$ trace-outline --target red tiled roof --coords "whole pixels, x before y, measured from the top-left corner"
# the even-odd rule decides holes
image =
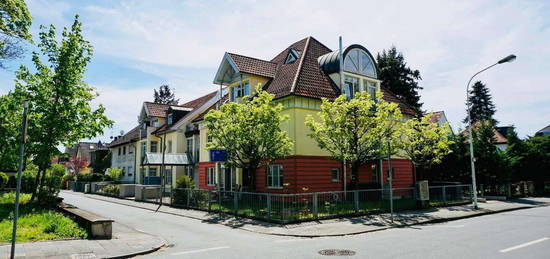
[[[431,116],[429,120],[430,123],[437,123],[441,117],[444,113],[443,111],[436,111],[438,112],[434,112],[430,113],[430,117]]]
[[[167,104],[154,103],[152,102],[144,102],[144,103],[146,106],[150,116],[160,117],[162,118],[166,117],[166,110],[171,106]]]
[[[112,142],[107,145],[109,147],[113,147],[131,142],[135,141],[139,138],[140,130],[140,126],[138,125],[122,136],[118,137],[112,141]]]
[[[308,37],[292,44],[273,58],[270,62],[272,64],[277,64],[275,76],[266,76],[274,79],[267,83],[264,89],[268,92],[274,94],[276,98],[281,98],[292,94],[302,96],[316,98],[325,98],[332,100],[341,94],[340,90],[322,70],[318,62],[319,57],[332,51],[313,37]],[[387,101],[398,103],[403,113],[415,116],[418,115],[410,106],[399,100],[396,96],[386,89],[381,89],[384,95],[383,99]],[[291,63],[285,64],[288,54],[292,50],[297,51],[300,55],[297,60]],[[245,57],[235,54],[229,54],[233,56]],[[256,60],[259,62],[268,62],[261,60]],[[246,64],[253,64],[251,62]]]
[[[183,104],[180,105],[178,105],[183,107],[195,109],[201,106],[209,100],[216,95],[217,91],[215,91],[210,93],[195,99]]]
[[[220,101],[218,101],[209,107],[203,112],[196,117],[193,121],[193,122],[197,122],[203,120],[205,115],[211,110],[216,108]],[[226,102],[228,99],[228,95],[225,95],[221,100],[221,102],[222,104]]]
[[[277,63],[272,62],[250,57],[240,55],[231,53],[227,53],[231,58],[239,70],[239,71],[250,74],[273,78],[277,69]]]

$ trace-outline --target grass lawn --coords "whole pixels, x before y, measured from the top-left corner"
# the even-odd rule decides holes
[[[69,239],[86,238],[87,234],[85,230],[78,226],[74,221],[51,208],[46,208],[34,203],[29,202],[31,194],[20,194],[20,201],[17,236],[17,242],[25,242],[45,240],[54,240]],[[14,193],[5,193],[0,196],[0,242],[10,242],[12,233],[13,223],[13,214],[15,195]]]

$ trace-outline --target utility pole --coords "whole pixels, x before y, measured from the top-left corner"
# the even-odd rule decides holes
[[[20,149],[18,169],[16,191],[13,227],[12,235],[11,250],[10,258],[13,259],[15,255],[16,232],[17,230],[17,222],[19,210],[19,197],[21,186],[21,177],[23,165],[26,138],[27,130],[27,117],[28,101],[25,101],[23,110],[21,132]]]

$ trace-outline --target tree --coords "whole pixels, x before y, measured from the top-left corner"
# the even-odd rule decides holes
[[[88,159],[80,157],[71,157],[67,163],[66,162],[65,166],[71,174],[77,175],[84,169],[88,167],[89,163]]]
[[[282,104],[273,104],[272,100],[274,96],[262,90],[259,84],[256,89],[256,95],[252,98],[243,98],[242,102],[232,102],[222,105],[219,110],[211,110],[205,117],[206,126],[209,136],[213,140],[206,145],[208,149],[218,148],[227,150],[228,156],[227,166],[247,169],[249,173],[249,186],[254,190],[256,181],[256,169],[272,162],[290,155],[293,143],[285,131],[281,130],[280,125],[289,117],[281,115]]]
[[[56,146],[75,143],[84,138],[92,138],[101,133],[105,127],[112,125],[112,121],[105,116],[105,109],[103,105],[99,105],[97,109],[91,108],[90,103],[97,95],[93,88],[85,83],[83,76],[92,55],[92,45],[83,38],[81,24],[77,15],[70,29],[65,27],[59,41],[53,24],[48,28],[41,26],[39,47],[41,53],[33,52],[32,58],[36,71],[32,72],[23,65],[16,74],[16,84],[14,93],[29,101],[29,125],[28,130],[29,140],[28,151],[38,168],[33,195],[38,190],[44,181],[45,172],[51,165],[51,159],[60,153]],[[41,60],[42,56],[47,58],[46,64]]]
[[[467,101],[470,106],[470,115],[471,123],[473,124],[477,122],[489,120],[492,124],[496,124],[497,122],[493,117],[496,111],[496,108],[493,102],[488,87],[480,81],[476,81],[472,87],[469,93],[468,101]],[[463,122],[466,123],[468,122],[468,118],[466,117]]]
[[[0,68],[5,68],[4,61],[17,58],[22,55],[23,51],[22,47],[20,45],[21,41],[26,40],[31,40],[31,36],[29,30],[32,20],[31,16],[24,0],[4,0],[0,2]]]
[[[89,166],[93,171],[93,173],[105,174],[106,170],[111,167],[111,152],[108,150],[98,150],[94,152],[92,153],[94,153]]]
[[[404,125],[402,147],[405,157],[412,161],[415,171],[415,175],[419,166],[422,169],[431,167],[435,164],[441,163],[444,157],[451,152],[450,146],[453,142],[449,139],[450,131],[448,125],[440,126],[435,123],[429,123],[431,115],[427,115],[420,119],[414,118],[407,121]]]
[[[477,123],[473,125],[472,129],[474,149],[476,176],[479,184],[490,184],[507,183],[510,181],[509,162],[503,151],[498,150],[495,144],[496,144],[494,124],[488,120],[482,123]]]
[[[11,171],[17,171],[18,151],[20,136],[22,105],[22,101],[17,98],[13,93],[8,93],[9,94],[0,97],[0,148],[0,170]]]
[[[424,89],[418,85],[418,80],[422,80],[419,70],[414,70],[407,66],[402,53],[397,51],[395,46],[393,46],[388,50],[384,50],[380,53],[377,54],[377,60],[379,71],[378,78],[382,81],[381,86],[391,91],[398,99],[414,108],[417,112],[421,113],[423,103],[420,102],[420,96],[418,91]]]
[[[358,168],[363,164],[374,159],[378,158],[387,153],[388,144],[397,145],[399,137],[399,126],[402,115],[397,104],[383,101],[381,92],[377,96],[377,102],[372,99],[366,91],[358,94],[348,102],[344,94],[332,101],[323,98],[320,112],[318,113],[319,119],[317,120],[311,115],[306,118],[306,125],[312,131],[308,135],[315,140],[320,148],[329,151],[334,159],[350,165],[351,169],[351,184],[357,183],[357,176]]]
[[[174,89],[170,89],[168,85],[160,85],[158,93],[156,89],[154,89],[154,103],[167,104],[175,105],[179,103],[179,99],[175,99]]]

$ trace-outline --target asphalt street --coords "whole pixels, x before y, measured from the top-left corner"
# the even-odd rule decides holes
[[[88,198],[84,196],[64,192],[60,194],[66,202],[81,208],[112,219],[129,227],[164,238],[170,246],[143,257],[148,258],[318,258],[331,257],[322,255],[318,251],[329,249],[351,250],[356,253],[350,258],[491,258],[550,258],[550,207],[543,207],[514,211],[442,223],[393,229],[351,236],[318,238],[300,238],[265,235],[227,227],[198,220],[131,207]]]

